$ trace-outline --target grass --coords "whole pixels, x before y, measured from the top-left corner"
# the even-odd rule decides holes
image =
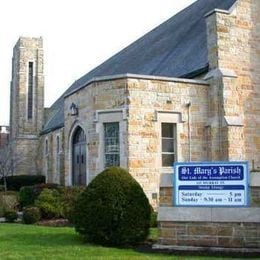
[[[67,259],[120,259],[124,260],[131,259],[170,259],[174,260],[189,259],[219,259],[221,258],[199,257],[182,257],[166,255],[141,253],[131,249],[125,249],[109,248],[87,244],[83,243],[79,235],[76,234],[73,228],[62,228],[46,227],[33,225],[11,224],[0,224],[0,260],[9,259],[46,259],[50,260]],[[156,237],[156,229],[152,229],[152,237]]]

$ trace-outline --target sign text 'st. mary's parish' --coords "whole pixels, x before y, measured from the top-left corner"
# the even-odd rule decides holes
[[[174,167],[175,172],[174,185],[175,204],[179,206],[248,206],[248,166],[247,162],[210,162],[208,163],[176,163]]]

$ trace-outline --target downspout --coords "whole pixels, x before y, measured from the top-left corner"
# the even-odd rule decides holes
[[[188,102],[186,105],[186,106],[188,110],[187,113],[188,111],[188,141],[189,153],[189,157],[188,159],[190,163],[191,159],[191,135],[190,120],[190,112],[191,102]]]
[[[129,172],[129,103],[128,105],[129,99],[129,94],[128,83],[128,79],[126,76],[125,81],[124,91],[125,97],[125,102],[124,106],[125,110],[126,122],[127,141],[125,145],[127,145],[127,153],[126,166]]]
[[[224,102],[223,99],[222,95],[223,91],[223,79],[222,77],[220,84],[218,84],[222,87],[219,87],[218,92],[218,131],[219,153],[218,160],[220,160],[220,162],[223,158],[222,142],[222,124],[223,106],[224,105],[223,102]],[[228,159],[227,157],[226,159]]]

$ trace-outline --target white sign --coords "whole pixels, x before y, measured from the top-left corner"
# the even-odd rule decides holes
[[[195,163],[174,163],[174,198],[176,206],[228,206],[235,207],[248,206],[249,202],[248,189],[249,185],[248,174],[248,162],[206,162],[199,163],[193,162]]]

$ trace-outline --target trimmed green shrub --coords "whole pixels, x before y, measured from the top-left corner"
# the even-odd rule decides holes
[[[28,207],[24,209],[23,214],[23,222],[26,224],[33,224],[39,221],[41,217],[40,211],[39,208],[35,207]]]
[[[6,222],[12,223],[15,222],[15,221],[18,217],[17,213],[16,212],[16,211],[11,210],[9,211],[5,211],[4,216],[6,220]]]
[[[35,206],[39,208],[41,212],[42,217],[46,219],[58,218],[61,217],[62,213],[61,199],[60,196],[59,192],[56,190],[44,189],[38,197],[35,202]]]
[[[21,208],[24,207],[28,206],[33,205],[36,198],[37,197],[34,191],[34,186],[23,186],[25,187],[21,187],[19,194],[19,199],[21,207]]]
[[[6,177],[7,187],[8,191],[9,190],[19,191],[21,187],[26,186],[30,186],[41,183],[45,183],[45,176],[39,175],[21,175],[17,176],[10,176]],[[1,185],[3,185],[3,179],[1,179],[0,182]]]
[[[80,194],[84,191],[85,187],[65,187],[61,189],[60,188],[61,199],[62,213],[63,217],[64,217],[69,220],[70,224],[74,222],[75,208],[75,204],[77,199],[79,195]]]
[[[151,207],[150,207],[149,202],[138,182],[124,169],[117,167],[110,167],[98,175],[80,195],[75,206],[75,213],[76,211],[74,222],[76,231],[83,235],[86,241],[108,246],[117,246],[138,244],[146,239],[149,232]]]
[[[19,194],[19,199],[21,207],[24,207],[28,206],[33,205],[35,201],[43,190],[47,188],[50,189],[54,189],[59,190],[61,186],[60,186],[57,184],[46,184],[42,183],[44,184],[39,184],[32,186],[27,186],[21,187]]]

